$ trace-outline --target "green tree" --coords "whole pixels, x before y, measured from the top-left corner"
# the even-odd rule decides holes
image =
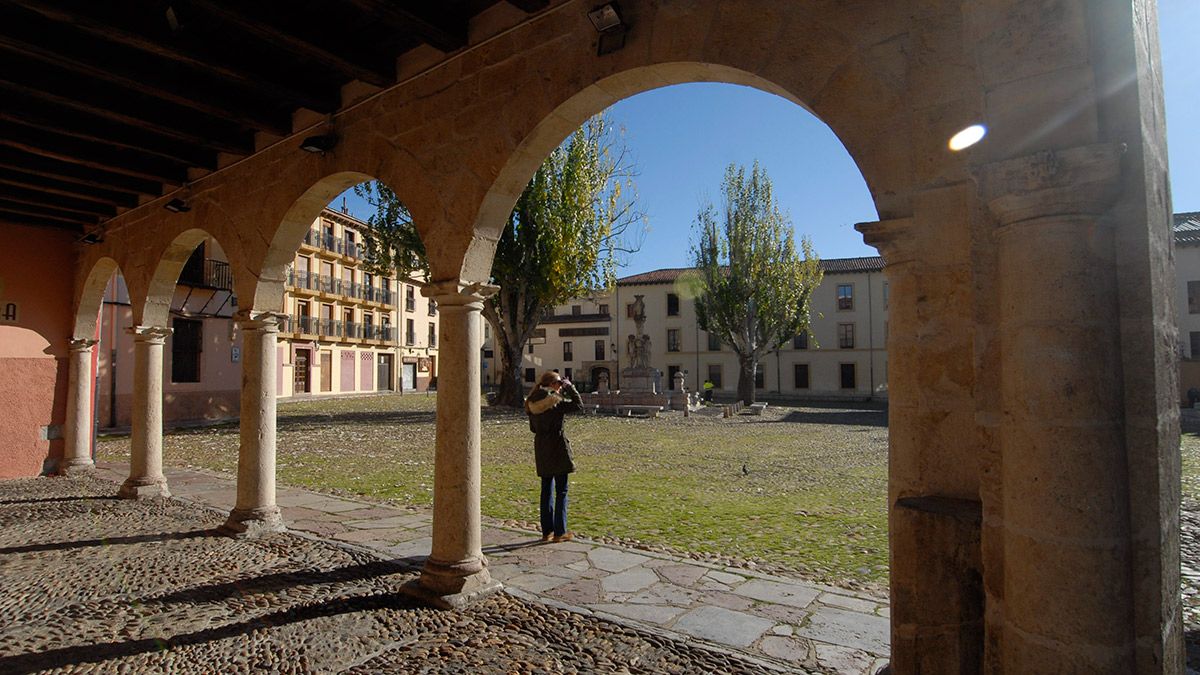
[[[484,303],[483,316],[492,326],[499,359],[495,405],[521,406],[525,394],[520,371],[523,348],[544,316],[569,298],[596,294],[610,289],[625,255],[639,248],[644,231],[642,214],[637,211],[632,166],[618,130],[602,114],[592,118],[547,157],[519,197],[496,247],[490,281],[501,289]],[[408,213],[390,189],[374,181],[355,188],[375,209],[364,237],[375,270],[395,270],[401,276],[429,274],[424,247]]]
[[[702,206],[697,216],[692,254],[696,275],[696,309],[700,326],[730,346],[739,360],[738,397],[749,404],[755,400],[755,373],[762,357],[809,328],[811,292],[821,283],[823,273],[808,237],[802,238],[799,251],[795,244],[791,221],[774,199],[772,181],[756,161],[748,176],[743,167],[732,164],[727,168],[722,189],[725,210],[720,216],[710,202]]]

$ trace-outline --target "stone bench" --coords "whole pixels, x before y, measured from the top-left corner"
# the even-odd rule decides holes
[[[768,404],[765,402],[759,402],[748,405],[748,409],[750,414],[755,415],[761,415],[766,408]]]
[[[616,408],[618,416],[656,418],[659,412],[663,411],[663,406],[647,405],[620,405]]]

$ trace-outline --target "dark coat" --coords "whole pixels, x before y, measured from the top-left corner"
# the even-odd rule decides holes
[[[541,477],[558,475],[575,471],[575,466],[571,454],[571,445],[564,432],[563,418],[566,413],[579,411],[581,407],[580,395],[573,386],[564,385],[561,395],[545,388],[536,387],[524,403],[529,417],[530,430],[535,434],[534,450],[537,475]]]

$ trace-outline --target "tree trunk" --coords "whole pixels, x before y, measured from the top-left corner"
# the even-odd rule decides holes
[[[757,361],[752,357],[747,357],[739,356],[738,398],[747,405],[755,402],[755,377],[757,366]]]
[[[500,351],[500,365],[497,375],[498,391],[491,405],[515,407],[522,407],[525,395],[520,371],[522,360],[522,344],[511,345],[502,340],[497,340],[496,348]]]

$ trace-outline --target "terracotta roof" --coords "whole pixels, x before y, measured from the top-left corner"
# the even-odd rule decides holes
[[[830,274],[849,273],[878,272],[884,270],[884,260],[878,256],[868,257],[824,259],[820,261],[823,271]],[[665,268],[618,279],[617,285],[639,285],[669,283],[673,283],[684,273],[694,268]]]
[[[1173,227],[1176,245],[1200,245],[1200,212],[1186,212],[1174,214],[1173,221]]]

